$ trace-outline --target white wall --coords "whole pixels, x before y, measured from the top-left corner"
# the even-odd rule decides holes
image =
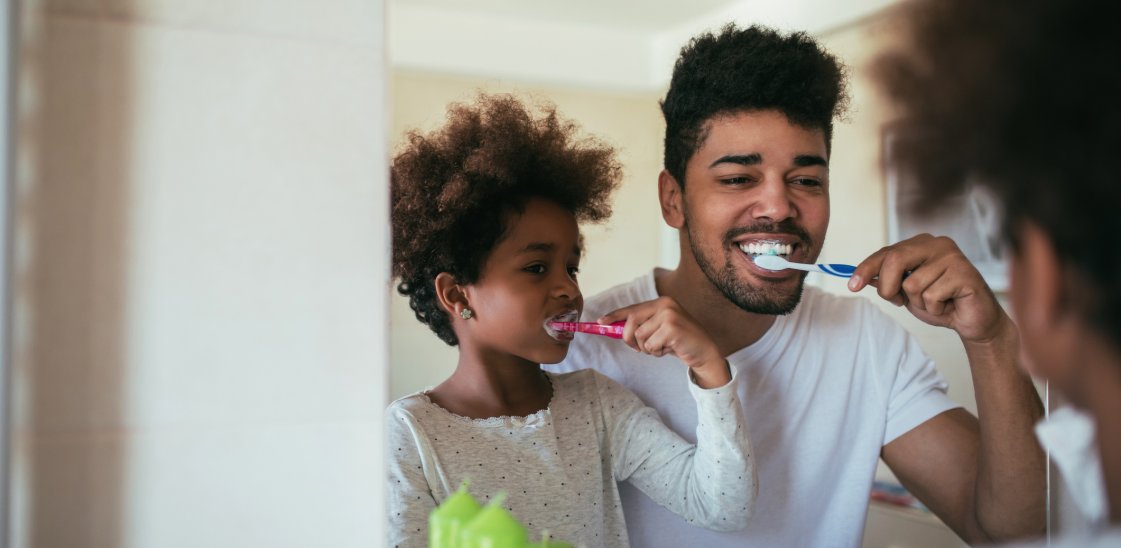
[[[50,0],[24,3],[14,266],[14,547],[379,546],[384,538],[382,410],[387,401],[385,380],[388,252],[382,0],[273,1],[269,0]]]

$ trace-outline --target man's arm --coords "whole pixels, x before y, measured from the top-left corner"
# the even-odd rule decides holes
[[[1018,368],[1019,342],[1016,327],[1001,308],[980,275],[951,240],[924,235],[884,248],[864,261],[858,267],[850,288],[855,291],[872,284],[883,298],[908,309],[925,323],[954,329],[962,340],[971,367],[979,418],[959,408],[941,413],[884,446],[882,456],[903,484],[967,542],[982,542],[1043,534],[1045,525],[1045,456],[1033,433],[1033,425],[1042,415],[1042,405],[1028,377]]]

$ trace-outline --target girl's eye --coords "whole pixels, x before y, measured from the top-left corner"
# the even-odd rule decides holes
[[[568,267],[568,271],[570,276],[574,279],[576,278],[579,272],[579,267],[572,266],[574,267]]]
[[[525,271],[536,274],[541,274],[545,272],[545,266],[540,264],[536,264],[525,267]]]

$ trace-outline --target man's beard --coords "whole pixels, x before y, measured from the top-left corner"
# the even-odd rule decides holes
[[[692,253],[702,271],[712,284],[731,302],[746,312],[769,315],[785,315],[793,311],[800,302],[807,272],[800,272],[796,286],[788,291],[769,284],[757,288],[744,283],[738,278],[731,254],[740,251],[727,251],[733,246],[732,239],[747,233],[784,233],[793,234],[799,237],[803,245],[809,246],[810,239],[805,230],[790,223],[765,223],[731,230],[725,235],[721,249],[725,251],[724,264],[719,267],[709,259],[697,244],[698,239],[692,231],[691,226],[686,218],[685,228]]]

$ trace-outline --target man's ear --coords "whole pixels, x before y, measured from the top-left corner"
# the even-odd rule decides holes
[[[668,225],[674,228],[681,229],[684,225],[684,219],[683,188],[667,170],[662,170],[659,175],[658,182],[659,201],[663,218]]]
[[[454,276],[446,272],[440,272],[435,279],[435,284],[436,296],[440,305],[454,320],[459,317],[463,310],[469,308],[469,304],[468,299],[463,287],[458,283]]]

